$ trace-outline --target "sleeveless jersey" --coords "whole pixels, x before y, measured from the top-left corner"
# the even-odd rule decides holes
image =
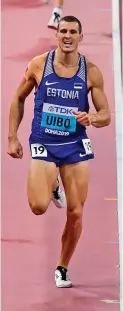
[[[74,115],[73,116],[73,111],[82,111],[88,113],[89,109],[88,97],[87,80],[87,71],[85,58],[82,54],[80,57],[79,68],[76,74],[71,78],[64,78],[57,75],[54,69],[53,63],[54,61],[55,50],[51,50],[48,54],[45,64],[43,75],[39,86],[37,90],[34,94],[34,117],[32,123],[32,128],[30,138],[32,142],[40,143],[50,145],[64,144],[73,143],[81,140],[82,138],[87,137],[86,132],[86,128],[78,123]]]

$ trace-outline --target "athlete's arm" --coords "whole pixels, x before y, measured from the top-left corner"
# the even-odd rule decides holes
[[[35,85],[36,87],[36,81],[33,73],[34,65],[32,60],[29,65],[26,71],[25,75],[22,80],[18,88],[17,89],[10,105],[9,118],[9,130],[8,137],[9,139],[18,137],[17,136],[17,131],[21,122],[23,118],[24,112],[24,105],[26,97],[31,93],[31,92]]]
[[[110,124],[111,120],[111,115],[109,107],[108,102],[106,95],[104,91],[104,84],[103,77],[100,71],[96,66],[92,66],[92,69],[90,69],[90,77],[92,82],[91,93],[92,101],[96,110],[96,113],[90,115],[90,121],[93,126],[98,128],[101,127],[107,126]]]

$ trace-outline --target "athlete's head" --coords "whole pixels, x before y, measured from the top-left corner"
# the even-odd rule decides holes
[[[62,49],[61,50],[67,53],[73,52],[73,51],[77,49],[79,44],[83,37],[82,31],[82,27],[81,23],[76,17],[72,16],[66,16],[62,18],[61,19],[58,26],[57,34],[56,34],[58,42],[58,46]]]

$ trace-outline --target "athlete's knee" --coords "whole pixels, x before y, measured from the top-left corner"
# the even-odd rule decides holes
[[[46,211],[48,207],[49,203],[49,201],[47,200],[42,199],[41,201],[29,201],[29,204],[32,211],[35,215],[43,215]]]
[[[83,225],[82,224],[82,220],[83,206],[80,204],[76,204],[76,205],[69,207],[71,206],[68,206],[67,211],[67,215],[68,223],[70,220],[71,226],[75,227]]]

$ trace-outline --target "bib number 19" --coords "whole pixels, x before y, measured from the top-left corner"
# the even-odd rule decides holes
[[[31,151],[33,159],[35,157],[47,157],[47,150],[46,149],[43,145],[39,144],[31,144]]]

